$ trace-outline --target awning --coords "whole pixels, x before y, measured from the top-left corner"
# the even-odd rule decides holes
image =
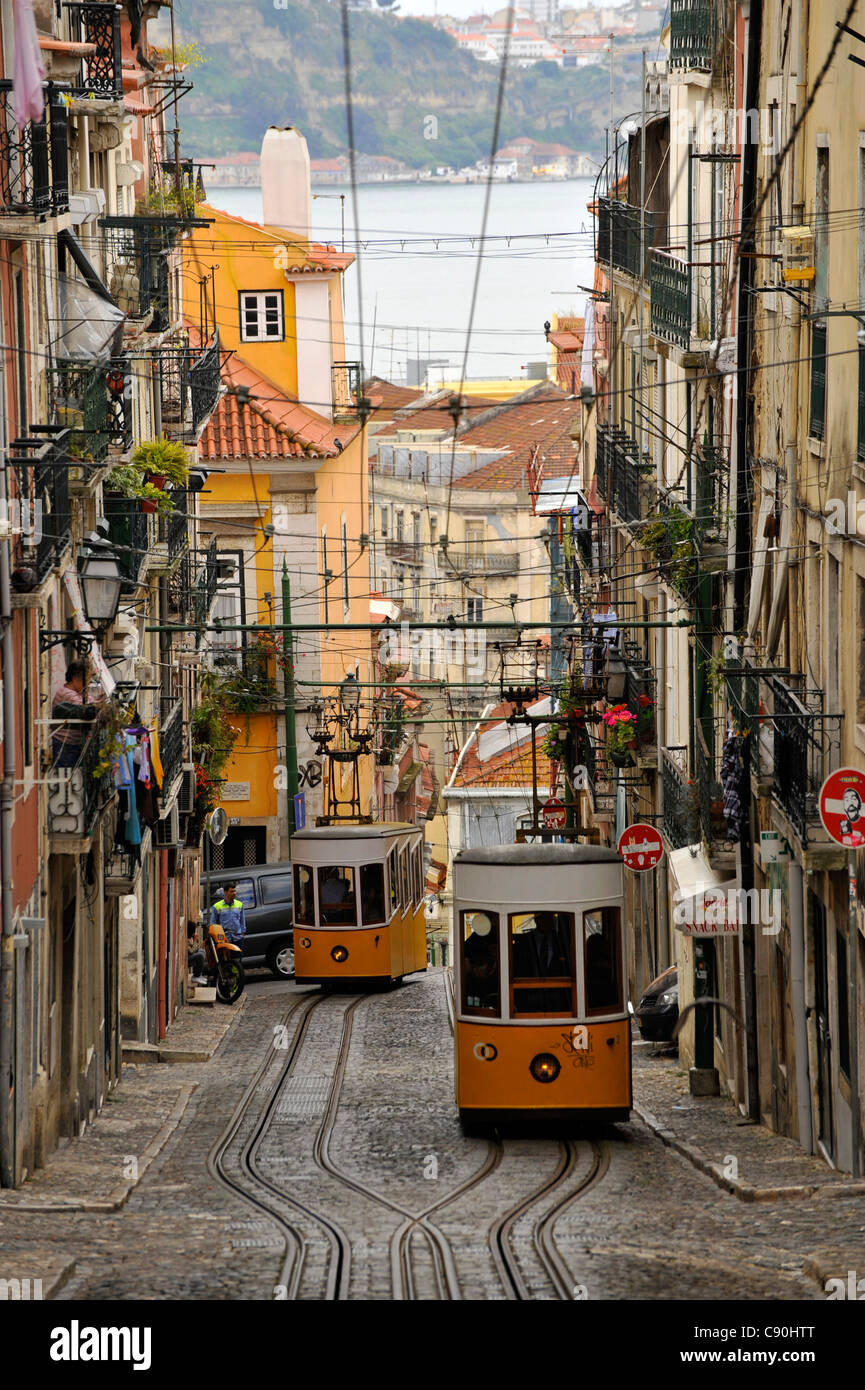
[[[542,515],[567,511],[579,504],[582,497],[581,488],[581,479],[577,476],[544,479],[540,484],[535,506],[535,514]]]

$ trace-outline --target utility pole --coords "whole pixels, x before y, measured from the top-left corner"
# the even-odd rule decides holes
[[[292,636],[290,582],[285,558],[283,558],[282,577],[282,614],[283,652],[286,663],[284,667],[285,724],[289,843],[297,828],[294,796],[298,793],[298,772],[295,712],[294,658]]]

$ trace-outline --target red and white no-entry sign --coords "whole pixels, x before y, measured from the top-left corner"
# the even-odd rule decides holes
[[[541,815],[544,826],[548,829],[555,830],[564,828],[566,823],[566,809],[562,801],[554,797],[550,797],[542,808]]]
[[[865,845],[865,773],[855,768],[843,768],[829,775],[822,786],[819,799],[819,811],[822,824],[833,840],[846,847],[853,848]]]
[[[623,830],[618,842],[618,851],[627,867],[637,872],[644,872],[655,868],[661,861],[664,855],[664,847],[660,832],[648,823],[637,823]]]

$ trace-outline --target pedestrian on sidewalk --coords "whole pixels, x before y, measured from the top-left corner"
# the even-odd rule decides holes
[[[223,897],[212,905],[210,921],[212,925],[221,925],[230,943],[238,944],[246,932],[245,910],[242,901],[236,898],[237,882],[230,881],[225,886]]]

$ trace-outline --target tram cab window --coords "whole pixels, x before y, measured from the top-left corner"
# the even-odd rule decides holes
[[[462,973],[462,1007],[464,1013],[489,1016],[501,1016],[501,1010],[498,915],[481,912],[461,912]]]
[[[532,913],[515,914],[510,917],[512,1016],[573,1016],[576,1011],[576,983],[574,965],[573,936],[574,918],[572,914],[538,910]]]
[[[408,852],[404,847],[400,854],[400,895],[401,905],[404,912],[408,910],[411,902],[411,896],[409,880],[408,859]]]
[[[398,869],[398,854],[397,849],[393,847],[388,856],[389,904],[389,918],[397,911],[399,904]]]
[[[620,912],[618,908],[598,908],[583,915],[584,933],[586,1014],[616,1012],[622,1010],[620,939]]]
[[[313,872],[307,865],[295,864],[293,869],[294,875],[294,921],[299,924],[314,926],[315,922]]]
[[[319,910],[321,925],[355,925],[357,909],[353,867],[323,866],[318,869]]]
[[[376,925],[385,922],[384,865],[379,863],[362,865],[360,871],[361,912],[363,925]]]
[[[418,905],[423,901],[424,886],[423,859],[422,850],[422,843],[419,841],[415,847],[414,853],[415,873],[415,900]]]

